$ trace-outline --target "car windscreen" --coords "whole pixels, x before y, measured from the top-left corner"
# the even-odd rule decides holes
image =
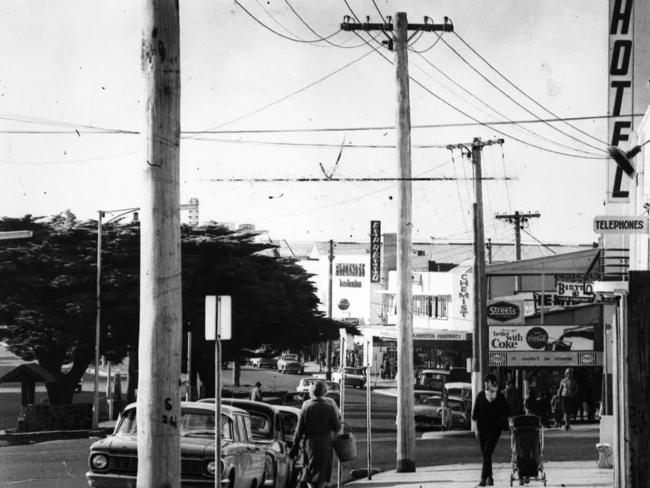
[[[214,413],[208,411],[198,410],[182,410],[179,427],[181,436],[195,436],[197,435],[214,436]],[[119,424],[116,431],[116,435],[133,435],[137,434],[136,409],[132,408],[123,413]],[[227,415],[222,415],[222,439],[232,440],[232,429],[231,420]],[[167,422],[171,421],[168,417]]]
[[[441,406],[441,398],[436,396],[434,397],[430,397],[424,398],[421,402],[421,404],[425,405],[436,406]]]
[[[285,361],[296,361],[298,360],[298,356],[297,355],[289,354],[287,355],[285,355],[284,358]]]
[[[465,411],[465,406],[464,402],[462,402],[455,400],[447,400],[446,405],[449,409],[459,412],[464,413]]]

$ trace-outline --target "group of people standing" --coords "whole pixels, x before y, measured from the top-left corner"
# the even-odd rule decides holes
[[[519,398],[519,394],[511,380],[507,381],[503,393],[511,411],[515,414],[524,413],[538,416],[544,426],[550,427],[552,418],[556,427],[563,427],[568,430],[571,424],[571,419],[575,417],[581,405],[580,396],[580,389],[572,368],[567,368],[557,390],[547,391],[541,388],[531,387],[523,404],[523,410]]]

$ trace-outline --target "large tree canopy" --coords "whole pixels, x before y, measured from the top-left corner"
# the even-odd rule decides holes
[[[69,211],[48,219],[26,216],[20,219],[6,218],[0,220],[0,231],[33,230],[31,240],[0,241],[0,339],[6,341],[10,350],[25,360],[36,360],[59,380],[48,389],[51,403],[66,403],[70,401],[73,389],[93,359],[96,309],[97,227],[94,221],[79,222]],[[255,235],[236,233],[218,225],[182,227],[183,328],[194,332],[193,355],[199,371],[209,375],[213,364],[213,346],[203,341],[204,295],[231,295],[233,305],[233,339],[224,343],[224,359],[238,359],[243,348],[253,348],[263,343],[272,344],[278,348],[295,348],[338,336],[338,324],[327,319],[317,309],[318,301],[310,277],[295,261],[274,256],[272,245],[253,242]],[[114,362],[120,361],[131,347],[137,345],[139,308],[139,223],[117,224],[104,225],[102,235],[101,354]]]

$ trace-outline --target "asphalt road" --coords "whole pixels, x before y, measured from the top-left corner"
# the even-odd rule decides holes
[[[86,487],[85,475],[88,449],[94,439],[55,441],[23,446],[0,446],[0,487],[40,488],[61,487],[77,488]],[[416,466],[440,465],[479,461],[480,455],[476,440],[467,432],[448,434],[430,433],[416,441]],[[373,393],[372,400],[373,467],[386,470],[395,468],[396,434],[395,424],[396,398]],[[598,430],[586,431],[577,430],[568,432],[553,430],[549,431],[545,441],[544,456],[547,461],[586,460],[596,460],[595,444],[598,440]],[[346,388],[345,418],[356,434],[358,455],[356,460],[344,464],[343,469],[344,480],[349,479],[351,470],[366,467],[366,405],[365,390]],[[242,384],[252,384],[259,379],[265,388],[295,389],[299,376],[282,375],[270,370],[245,369],[242,374]],[[506,433],[499,443],[494,458],[495,462],[507,462],[510,457],[509,437]],[[224,375],[224,381],[228,382],[228,370]]]

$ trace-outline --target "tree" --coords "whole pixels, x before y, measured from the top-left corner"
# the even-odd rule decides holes
[[[79,222],[71,213],[66,212],[50,219],[36,218],[28,215],[20,219],[0,219],[0,230],[33,230],[34,237],[27,241],[8,241],[0,247],[0,295],[2,299],[0,306],[0,337],[7,342],[10,350],[26,360],[35,360],[57,378],[48,388],[50,403],[70,403],[74,388],[94,358],[96,253],[97,234],[95,221]],[[219,225],[207,225],[196,228],[182,226],[183,289],[183,327],[194,332],[193,357],[203,381],[212,385],[214,357],[213,346],[203,341],[204,295],[231,295],[233,299],[233,340],[223,344],[225,359],[240,359],[242,349],[269,343],[279,348],[298,347],[338,336],[339,323],[328,320],[317,310],[318,300],[309,276],[295,261],[265,254],[272,252],[275,246],[253,242],[255,235],[232,232]],[[104,226],[102,244],[102,303],[101,354],[117,363],[137,347],[139,306],[139,223],[117,224]]]

